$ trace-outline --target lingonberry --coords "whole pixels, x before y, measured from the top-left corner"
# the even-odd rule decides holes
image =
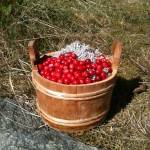
[[[92,82],[92,81],[88,76],[85,80],[85,83],[88,84]]]
[[[69,53],[59,55],[58,57],[44,57],[37,66],[39,71],[40,75],[49,80],[60,83],[67,84],[86,84],[94,82],[103,80],[107,78],[112,71],[112,66],[110,61],[103,55],[97,58],[95,63],[90,60],[91,59],[80,60],[78,59],[76,54],[73,52],[67,52]]]
[[[107,78],[107,77],[106,73],[102,72],[101,75],[101,79],[103,80]]]

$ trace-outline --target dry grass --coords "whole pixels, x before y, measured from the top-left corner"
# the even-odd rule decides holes
[[[150,20],[149,7],[150,3],[146,0],[141,1],[139,0],[112,0],[108,1],[102,0],[87,0],[63,1],[59,0],[55,1],[49,0],[41,1],[43,0],[27,0],[20,4],[14,4],[14,9],[9,17],[5,17],[5,22],[1,19],[0,52],[1,63],[0,66],[0,96],[6,97],[7,96],[15,98],[22,107],[25,103],[34,110],[35,108],[35,104],[34,89],[31,80],[30,71],[31,73],[31,67],[28,59],[27,46],[28,41],[32,39],[40,39],[40,48],[42,53],[48,49],[57,50],[65,45],[65,44],[78,39],[99,48],[106,54],[110,53],[110,45],[113,39],[120,39],[124,44],[124,49],[121,64],[118,75],[119,77],[114,92],[112,100],[112,106],[108,117],[104,123],[89,131],[81,135],[77,134],[73,134],[74,137],[85,143],[114,150],[124,150],[128,149],[141,150],[148,150],[150,146],[150,109],[149,111],[150,105],[150,88],[145,92],[140,94],[133,94],[132,91],[141,83],[145,83],[150,87],[150,68],[150,52],[149,44],[150,42]]]

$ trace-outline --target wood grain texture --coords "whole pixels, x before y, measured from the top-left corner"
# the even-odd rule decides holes
[[[113,55],[111,58],[113,71],[110,77],[102,81],[97,82],[88,84],[74,85],[70,85],[60,84],[46,79],[41,76],[38,72],[37,67],[34,62],[39,58],[37,48],[36,50],[33,41],[29,43],[29,53],[32,66],[32,79],[34,84],[36,88],[37,100],[37,108],[39,113],[45,122],[52,127],[58,130],[69,132],[76,132],[82,130],[86,130],[91,128],[104,119],[104,118],[109,110],[110,106],[111,97],[114,85],[115,85],[117,71],[120,61],[122,45],[120,42],[114,42],[112,45]]]

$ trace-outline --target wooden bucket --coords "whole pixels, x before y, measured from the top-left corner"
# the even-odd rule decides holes
[[[106,79],[102,81],[97,82],[88,84],[74,85],[70,85],[60,84],[46,79],[41,76],[38,72],[36,62],[39,58],[39,54],[37,49],[35,45],[35,41],[29,41],[28,47],[32,68],[32,80],[34,84],[36,89],[37,99],[37,109],[39,113],[43,119],[45,123],[49,125],[53,128],[61,131],[70,132],[75,132],[89,129],[97,125],[106,115],[109,110],[110,106],[111,97],[114,85],[115,85],[116,75],[120,60],[122,45],[121,43],[117,41],[112,43],[112,48],[113,56],[110,57],[112,64],[113,71],[111,76]]]

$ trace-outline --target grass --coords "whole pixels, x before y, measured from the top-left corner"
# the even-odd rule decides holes
[[[1,17],[0,54],[1,61],[0,68],[0,96],[7,97],[5,96],[14,97],[23,107],[23,103],[27,103],[29,107],[35,108],[35,96],[30,74],[31,68],[28,57],[27,46],[28,41],[34,39],[40,39],[40,49],[43,54],[47,49],[54,50],[58,50],[66,44],[77,39],[78,40],[85,42],[95,47],[99,47],[105,54],[110,54],[110,48],[111,42],[115,39],[119,39],[123,42],[124,46],[121,65],[118,72],[118,79],[113,93],[111,110],[105,122],[93,129],[82,134],[72,134],[73,137],[87,144],[114,150],[124,150],[128,149],[141,150],[148,150],[150,146],[150,117],[150,105],[149,101],[150,97],[150,92],[149,87],[147,91],[140,94],[133,94],[133,90],[141,83],[147,84],[148,88],[150,85],[150,67],[149,69],[150,61],[150,43],[150,13],[149,1],[145,0],[112,0],[108,1],[102,0],[78,0],[64,1],[58,0],[54,1],[50,0],[45,0],[45,3],[41,0],[27,0],[20,4],[18,3],[13,4],[13,9],[9,17]]]

